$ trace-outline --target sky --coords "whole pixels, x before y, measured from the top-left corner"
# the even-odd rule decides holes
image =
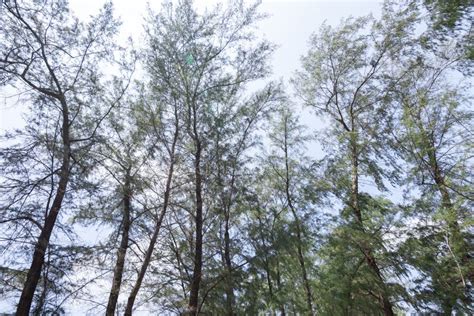
[[[337,25],[341,19],[351,16],[356,17],[372,13],[376,17],[380,15],[381,1],[373,0],[263,0],[260,8],[262,13],[268,13],[270,16],[259,24],[259,32],[268,40],[278,45],[272,60],[274,79],[281,79],[287,84],[294,72],[299,68],[301,56],[306,53],[308,47],[307,43],[311,34],[316,31],[325,20],[328,25]],[[142,28],[148,0],[113,0],[116,14],[123,22],[120,36],[123,41],[130,36],[137,42],[141,41]],[[21,106],[12,101],[16,98],[7,98],[12,95],[13,91],[8,89],[0,89],[0,134],[10,129],[20,127],[25,124],[21,117]],[[86,19],[91,15],[96,13],[105,1],[101,0],[70,0],[70,6],[73,12],[81,19]],[[216,3],[216,0],[194,0],[198,7],[202,8]],[[310,115],[303,117],[302,122],[309,126],[318,122]],[[162,1],[157,0],[149,2],[151,7],[158,9]],[[85,315],[84,311],[79,308],[67,314],[78,315]],[[0,313],[11,309],[11,307],[6,307],[0,303]],[[309,149],[310,155],[316,153],[319,149],[315,147]],[[299,101],[289,93],[297,105]]]
[[[274,72],[277,77],[289,77],[299,65],[299,57],[306,52],[308,39],[313,32],[317,30],[324,21],[331,25],[336,25],[343,18],[350,16],[360,16],[372,13],[376,16],[380,13],[381,0],[263,0],[260,8],[262,12],[268,13],[270,17],[260,23],[260,29],[267,39],[280,46],[273,59]],[[114,0],[114,4],[117,16],[121,18],[123,24],[122,29],[123,38],[130,36],[139,41],[143,23],[143,18],[146,14],[147,2],[153,8],[159,8],[161,0],[136,0],[132,1]],[[70,0],[71,7],[79,16],[86,17],[99,9],[105,1],[91,0]],[[216,0],[195,0],[195,4],[200,8],[214,5],[220,1]]]
[[[272,59],[273,69],[273,78],[277,79],[282,78],[286,84],[299,65],[300,58],[307,50],[307,45],[310,35],[317,30],[324,21],[330,25],[337,25],[341,19],[350,16],[361,16],[371,13],[378,17],[382,1],[378,0],[263,0],[260,8],[262,12],[268,13],[270,17],[259,23],[259,28],[265,38],[279,46]],[[152,8],[159,9],[161,0],[113,0],[116,15],[120,17],[122,24],[120,37],[123,41],[130,36],[137,42],[141,41],[142,28],[148,2]],[[16,98],[8,98],[13,92],[9,90],[0,91],[0,133],[13,128],[21,127],[24,123],[21,114],[22,108],[12,100]],[[70,6],[73,12],[81,19],[86,19],[97,12],[104,3],[104,0],[70,0]],[[215,4],[218,0],[195,0],[196,5],[201,8]],[[302,122],[306,124],[311,122]]]

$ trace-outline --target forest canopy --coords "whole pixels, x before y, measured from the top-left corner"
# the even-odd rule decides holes
[[[474,314],[474,129],[473,118],[474,4],[468,0],[411,0],[383,2],[380,16],[345,17],[336,26],[319,20],[299,64],[291,76],[279,78],[272,70],[272,56],[279,47],[265,38],[257,28],[269,17],[257,1],[232,0],[201,10],[193,0],[163,0],[159,9],[147,6],[141,34],[120,42],[121,23],[114,12],[114,1],[109,1],[86,21],[75,16],[67,0],[3,0],[0,13],[0,93],[3,102],[23,113],[24,122],[0,135],[0,314],[5,315],[335,315]]]

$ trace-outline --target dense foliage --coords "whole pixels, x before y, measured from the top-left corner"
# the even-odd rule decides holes
[[[164,1],[158,13],[149,8],[144,29],[144,42],[120,47],[116,40],[120,24],[113,16],[113,5],[109,2],[85,24],[73,16],[66,0],[3,1],[0,19],[0,89],[20,97],[14,106],[26,106],[26,125],[2,136],[0,159],[0,313],[16,311],[16,315],[107,314],[258,315],[398,315],[410,312],[465,315],[474,314],[473,206],[474,196],[474,145],[472,99],[472,25],[474,8],[471,1],[385,1],[380,20],[370,16],[344,19],[337,27],[324,24],[309,39],[309,49],[287,87],[270,79],[270,58],[276,46],[257,35],[255,28],[266,15],[259,12],[258,4],[237,0],[202,11],[196,9],[192,0]],[[312,115],[312,129],[299,122],[302,115]],[[322,148],[320,157],[310,156],[311,148]]]

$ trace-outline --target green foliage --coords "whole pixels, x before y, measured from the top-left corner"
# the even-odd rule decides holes
[[[387,240],[398,230],[393,216],[397,213],[397,207],[388,200],[383,198],[374,198],[364,193],[361,200],[361,207],[365,216],[364,221],[364,229],[352,219],[350,207],[342,210],[342,220],[334,219],[337,223],[335,227],[327,236],[321,249],[318,253],[318,258],[321,262],[318,269],[319,278],[316,292],[319,299],[317,303],[323,315],[342,314],[366,315],[380,313],[378,292],[385,292],[399,299],[406,299],[408,296],[404,288],[396,282],[399,276],[403,276],[405,272],[398,257],[387,251]],[[395,277],[392,282],[383,283],[369,266],[363,249],[371,248],[383,274],[393,273]]]
[[[435,29],[440,29],[444,28],[453,29],[460,23],[462,19],[465,15],[469,16],[473,8],[473,4],[471,0],[424,0],[425,5],[431,13],[431,19],[433,20]]]
[[[282,84],[267,80],[271,73],[270,58],[276,47],[256,34],[256,23],[265,17],[254,4],[236,0],[200,12],[192,0],[165,1],[158,13],[150,9],[145,23],[145,41],[141,50],[125,52],[119,67],[103,68],[120,49],[110,39],[120,24],[112,18],[112,3],[107,3],[99,15],[86,24],[70,16],[66,1],[4,1],[0,27],[0,88],[13,89],[28,106],[27,126],[4,136],[0,156],[0,303],[15,304],[28,272],[25,265],[45,225],[62,175],[70,172],[57,222],[45,255],[31,313],[37,315],[70,313],[69,306],[84,304],[90,314],[102,314],[111,284],[120,278],[117,312],[121,313],[132,286],[140,280],[138,271],[149,262],[132,312],[152,311],[161,314],[246,315],[396,315],[408,313],[473,314],[474,256],[473,216],[474,196],[472,87],[469,82],[472,63],[472,1],[417,0],[384,2],[380,20],[370,16],[343,19],[337,27],[325,23],[311,36],[308,49],[292,81],[302,103],[314,112],[311,129],[299,122],[305,113],[284,93]],[[317,161],[309,153],[320,144],[325,156]],[[198,288],[198,311],[194,311],[189,293]],[[135,81],[130,80],[136,61],[140,70]]]

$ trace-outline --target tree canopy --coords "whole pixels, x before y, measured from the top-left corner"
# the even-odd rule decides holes
[[[107,2],[87,23],[75,17],[66,0],[2,1],[0,20],[0,91],[17,95],[19,101],[11,106],[24,109],[25,125],[4,132],[0,139],[0,312],[21,315],[100,314],[231,315],[382,315],[424,314],[469,315],[474,313],[473,207],[474,203],[474,146],[472,96],[472,1],[417,0],[384,2],[380,16],[345,17],[337,26],[324,23],[312,33],[298,68],[290,78],[272,79],[271,58],[277,47],[256,30],[266,16],[258,2],[235,0],[199,11],[192,0],[163,1],[160,10],[146,9],[142,41],[119,44],[120,22],[114,17],[113,2]]]

